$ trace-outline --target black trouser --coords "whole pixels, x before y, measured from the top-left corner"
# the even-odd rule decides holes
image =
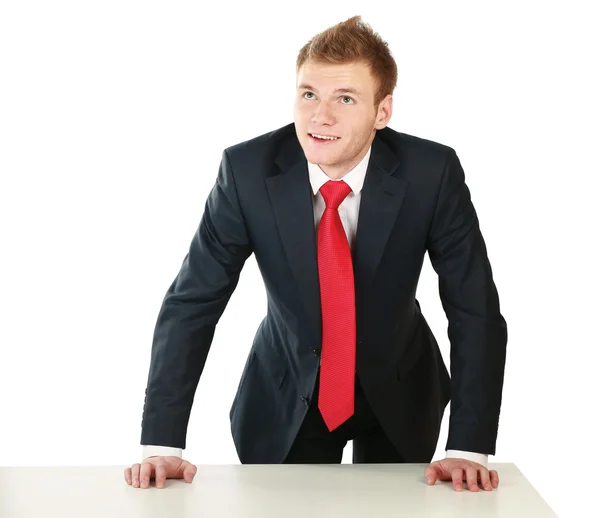
[[[318,407],[319,375],[306,417],[286,458],[284,463],[341,463],[343,455],[343,450],[349,440],[353,440],[353,463],[400,463],[404,462],[380,425],[366,399],[357,374],[355,378],[355,414],[337,428],[330,432],[325,425]]]

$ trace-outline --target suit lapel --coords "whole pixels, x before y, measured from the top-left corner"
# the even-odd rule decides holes
[[[301,147],[295,135],[284,143],[275,161],[282,171],[265,179],[283,247],[296,283],[295,287],[304,303],[311,326],[316,332],[314,339],[320,344],[321,336],[321,319],[317,253],[317,239],[314,222],[313,199],[310,183],[307,162]],[[371,154],[361,195],[354,259],[355,285],[357,301],[363,300],[376,271],[402,204],[406,188],[406,181],[391,176],[399,166],[399,160],[383,141],[378,133],[372,143]]]
[[[321,343],[321,314],[315,225],[314,220],[313,197],[310,184],[307,162],[302,149],[295,135],[284,143],[276,161],[282,172],[265,179],[283,247],[296,283],[294,288],[298,290],[300,299],[304,301],[306,310],[310,323],[310,329],[315,331],[315,343]]]
[[[407,184],[405,180],[391,176],[399,166],[399,159],[377,134],[373,141],[370,159],[361,195],[354,258],[355,288],[357,301],[361,301],[368,292],[403,202]]]

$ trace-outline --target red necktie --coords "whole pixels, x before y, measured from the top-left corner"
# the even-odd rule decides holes
[[[320,221],[318,233],[318,264],[321,299],[322,323],[322,348],[320,374],[319,409],[330,432],[347,420],[354,412],[355,356],[356,329],[355,318],[355,292],[352,260],[348,241],[337,208],[352,190],[344,181],[329,181],[320,188],[326,207]]]

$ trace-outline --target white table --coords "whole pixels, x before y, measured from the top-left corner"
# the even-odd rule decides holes
[[[34,517],[87,518],[105,517],[151,518],[156,517],[189,518],[296,518],[343,517],[347,518],[426,517],[479,517],[535,518],[557,517],[514,464],[490,464],[500,474],[500,486],[492,492],[455,492],[450,482],[438,482],[433,486],[426,485],[423,464],[254,465],[198,465],[198,472],[192,484],[179,480],[168,480],[165,488],[157,489],[152,481],[149,489],[134,488],[126,484],[123,473],[126,467],[0,467],[0,518],[30,518]]]

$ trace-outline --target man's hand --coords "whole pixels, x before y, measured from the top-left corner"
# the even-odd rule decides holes
[[[476,462],[458,458],[448,458],[431,463],[425,470],[425,475],[429,485],[435,484],[436,480],[451,480],[456,491],[464,490],[463,481],[466,480],[468,489],[475,492],[479,491],[478,481],[484,490],[490,491],[499,486],[499,477],[496,470],[490,470]]]
[[[165,488],[166,479],[179,479],[183,478],[187,483],[191,483],[197,471],[197,467],[189,462],[175,456],[157,456],[146,458],[141,464],[137,463],[133,464],[131,468],[126,468],[124,473],[127,484],[131,485],[135,488],[148,488],[151,479],[156,479],[156,488]]]

